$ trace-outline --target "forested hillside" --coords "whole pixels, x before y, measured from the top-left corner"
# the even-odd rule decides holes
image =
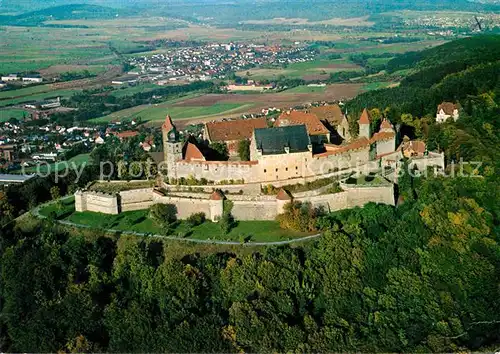
[[[0,352],[401,352],[498,351],[500,346],[500,133],[500,93],[498,61],[488,60],[461,67],[458,71],[427,81],[427,76],[404,83],[400,87],[363,94],[348,105],[352,119],[362,107],[371,108],[375,126],[383,116],[389,117],[401,130],[426,141],[430,150],[444,151],[447,161],[478,161],[482,166],[464,166],[465,176],[458,175],[459,169],[448,167],[444,176],[403,176],[399,179],[397,207],[371,204],[364,207],[324,215],[318,218],[317,226],[324,234],[315,241],[290,247],[253,248],[249,247],[196,246],[157,239],[104,234],[99,230],[74,231],[49,221],[41,223],[28,217],[13,222],[20,210],[9,209],[10,200],[18,198],[24,209],[46,200],[55,180],[38,180],[0,196],[3,227],[0,232]],[[435,106],[444,100],[458,100],[463,108],[457,123],[434,124]],[[61,192],[70,191],[72,175],[60,182]],[[92,171],[87,171],[82,184],[93,177]],[[43,193],[32,200],[40,189]]]
[[[407,76],[398,87],[368,92],[360,95],[348,103],[351,124],[355,127],[357,118],[364,108],[375,109],[375,127],[383,115],[400,127],[401,132],[413,138],[422,138],[428,141],[430,148],[445,151],[448,162],[461,159],[496,162],[500,154],[499,133],[500,126],[500,36],[480,35],[451,42],[441,46],[418,53],[407,53],[390,61],[388,67],[393,71],[412,68],[413,73]],[[435,125],[435,117],[438,105],[444,101],[456,103],[461,106],[461,119],[455,124]]]
[[[2,229],[1,289],[2,303],[0,342],[2,351],[53,352],[57,351],[180,352],[344,352],[348,351],[375,352],[443,352],[490,349],[500,346],[500,248],[498,241],[499,193],[497,176],[489,175],[483,178],[437,178],[409,181],[406,203],[398,208],[372,204],[362,208],[327,215],[320,222],[325,234],[318,242],[294,248],[240,249],[198,249],[160,240],[125,237],[107,238],[96,229],[82,234],[64,231],[49,223],[28,231]]]

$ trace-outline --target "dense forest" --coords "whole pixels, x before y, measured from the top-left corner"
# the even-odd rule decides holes
[[[319,241],[299,247],[252,249],[191,248],[159,239],[143,239],[124,236],[108,237],[96,229],[83,233],[65,230],[49,223],[2,230],[1,286],[2,308],[0,342],[2,351],[52,352],[60,350],[70,352],[108,351],[117,352],[264,352],[278,351],[323,352],[329,351],[396,352],[404,351],[443,352],[486,349],[500,346],[500,247],[498,243],[499,191],[497,175],[490,174],[479,178],[435,178],[410,180],[405,184],[406,203],[396,207],[371,204],[362,209],[348,210],[327,215],[319,221],[325,234]]]
[[[390,117],[400,131],[426,141],[429,149],[443,151],[448,163],[462,160],[480,162],[481,166],[466,165],[462,176],[460,166],[447,168],[444,175],[403,176],[399,179],[397,207],[369,204],[365,207],[322,215],[315,222],[323,235],[315,241],[284,247],[254,248],[250,247],[194,246],[159,239],[104,234],[101,230],[72,230],[50,221],[41,222],[26,216],[16,221],[14,217],[51,197],[51,188],[58,186],[62,195],[73,190],[73,174],[56,183],[51,176],[8,189],[0,194],[1,228],[0,235],[0,350],[6,352],[330,352],[421,352],[498,351],[500,346],[500,163],[500,98],[498,61],[490,59],[469,64],[459,60],[440,63],[437,59],[425,65],[426,51],[411,65],[418,68],[400,87],[363,94],[348,104],[351,114],[365,106],[371,109],[375,125],[384,116]],[[462,105],[460,119],[455,123],[434,124],[435,106],[444,100],[455,100]],[[474,52],[481,36],[457,44]],[[79,183],[83,185],[94,178],[95,171],[89,165]],[[473,55],[462,49],[468,61]],[[431,70],[440,66],[444,74]]]

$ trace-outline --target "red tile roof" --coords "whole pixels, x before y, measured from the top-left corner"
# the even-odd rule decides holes
[[[167,115],[165,119],[165,121],[162,126],[162,129],[169,131],[173,129],[174,127],[172,120],[170,116],[171,115]]]
[[[196,145],[188,141],[185,153],[184,160],[189,161],[204,161],[206,160],[204,156]]]
[[[445,114],[449,115],[453,115],[453,113],[455,109],[459,109],[459,106],[453,103],[449,102],[443,102],[438,106],[437,111],[439,113],[441,109],[443,110]]]
[[[292,200],[292,198],[288,192],[282,188],[281,188],[278,193],[276,197],[276,199],[281,200]]]
[[[305,125],[309,135],[324,135],[329,134],[329,131],[323,124],[315,114],[298,111],[291,111],[289,112],[285,112],[281,114],[274,124],[275,127],[279,127],[293,125]]]
[[[356,150],[363,148],[369,147],[371,141],[365,137],[362,137],[346,145],[341,145],[339,146],[335,145],[325,144],[326,152],[314,155],[314,157],[323,157],[340,154]]]
[[[115,132],[114,135],[120,139],[124,139],[134,137],[138,135],[139,133],[136,131],[124,131],[122,132]]]
[[[362,113],[358,122],[360,124],[370,124],[371,120],[371,116],[367,109],[365,108]]]
[[[379,141],[382,141],[392,139],[395,137],[395,133],[393,132],[378,132],[373,135],[370,141],[372,143]]]
[[[224,197],[220,191],[218,190],[216,190],[211,194],[210,199],[211,200],[223,200],[224,198]]]
[[[381,124],[380,129],[383,130],[393,130],[393,128],[390,122],[385,118],[384,118]]]
[[[267,122],[265,118],[258,118],[256,119],[243,119],[228,121],[212,122],[206,124],[207,133],[210,141],[236,141],[238,140],[251,139],[254,129],[259,128],[267,128]]]
[[[415,153],[419,155],[423,155],[425,153],[426,149],[426,143],[422,141],[416,140],[412,141],[405,141],[401,143],[397,150],[399,151],[403,151],[403,154],[406,150],[410,153]]]
[[[333,105],[327,105],[310,108],[311,113],[315,114],[319,119],[327,122],[333,125],[338,125],[342,122],[344,115],[338,103]]]

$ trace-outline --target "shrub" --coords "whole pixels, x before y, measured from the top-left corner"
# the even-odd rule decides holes
[[[229,214],[231,213],[233,208],[234,204],[231,200],[225,199],[223,201],[223,212]]]
[[[58,213],[55,211],[53,210],[49,212],[47,216],[47,219],[51,221],[54,221],[58,219]]]
[[[197,212],[199,213],[194,213],[190,215],[187,219],[187,221],[192,227],[200,225],[204,223],[206,219],[206,217],[205,213],[201,212]]]
[[[221,230],[223,234],[227,235],[235,225],[233,216],[230,213],[224,212],[222,216],[218,219],[218,223]]]
[[[149,212],[149,217],[158,225],[162,227],[169,227],[167,226],[176,221],[177,217],[176,218],[177,212],[177,207],[173,204],[155,204],[150,207]]]
[[[280,228],[306,232],[317,231],[317,220],[322,214],[322,210],[312,207],[311,203],[305,203],[294,201],[293,202],[287,203],[284,208],[284,213],[277,216],[276,219],[280,224]]]

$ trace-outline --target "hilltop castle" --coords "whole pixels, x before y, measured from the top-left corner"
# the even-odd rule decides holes
[[[225,198],[233,203],[231,213],[238,220],[274,220],[276,216],[282,213],[286,204],[292,200],[310,203],[313,207],[333,211],[357,206],[361,207],[370,202],[394,205],[394,184],[397,179],[399,163],[403,157],[411,159],[411,168],[423,171],[430,166],[444,167],[444,154],[428,152],[424,142],[405,139],[396,150],[396,133],[389,120],[383,120],[375,133],[372,133],[372,118],[365,108],[358,121],[359,135],[353,140],[347,120],[340,110],[333,108],[322,108],[314,112],[284,112],[270,127],[265,119],[234,120],[206,124],[204,135],[206,141],[227,144],[230,157],[228,161],[213,160],[205,146],[192,139],[182,142],[178,131],[169,115],[162,126],[164,159],[161,169],[164,178],[158,177],[151,187],[133,187],[134,182],[126,182],[126,188],[115,193],[105,194],[89,188],[75,192],[75,210],[80,211],[94,211],[112,214],[135,210],[145,209],[158,202],[176,205],[178,218],[184,219],[195,213],[203,212],[209,220],[216,221],[221,217]],[[347,183],[351,175],[379,175],[377,183],[360,185]],[[310,183],[319,180],[328,184],[293,194],[286,192],[289,186]],[[250,161],[235,161],[239,143],[244,140],[248,140]],[[331,144],[338,139],[342,139],[342,144]],[[337,183],[340,189],[330,192]],[[95,184],[114,182],[96,181]]]

